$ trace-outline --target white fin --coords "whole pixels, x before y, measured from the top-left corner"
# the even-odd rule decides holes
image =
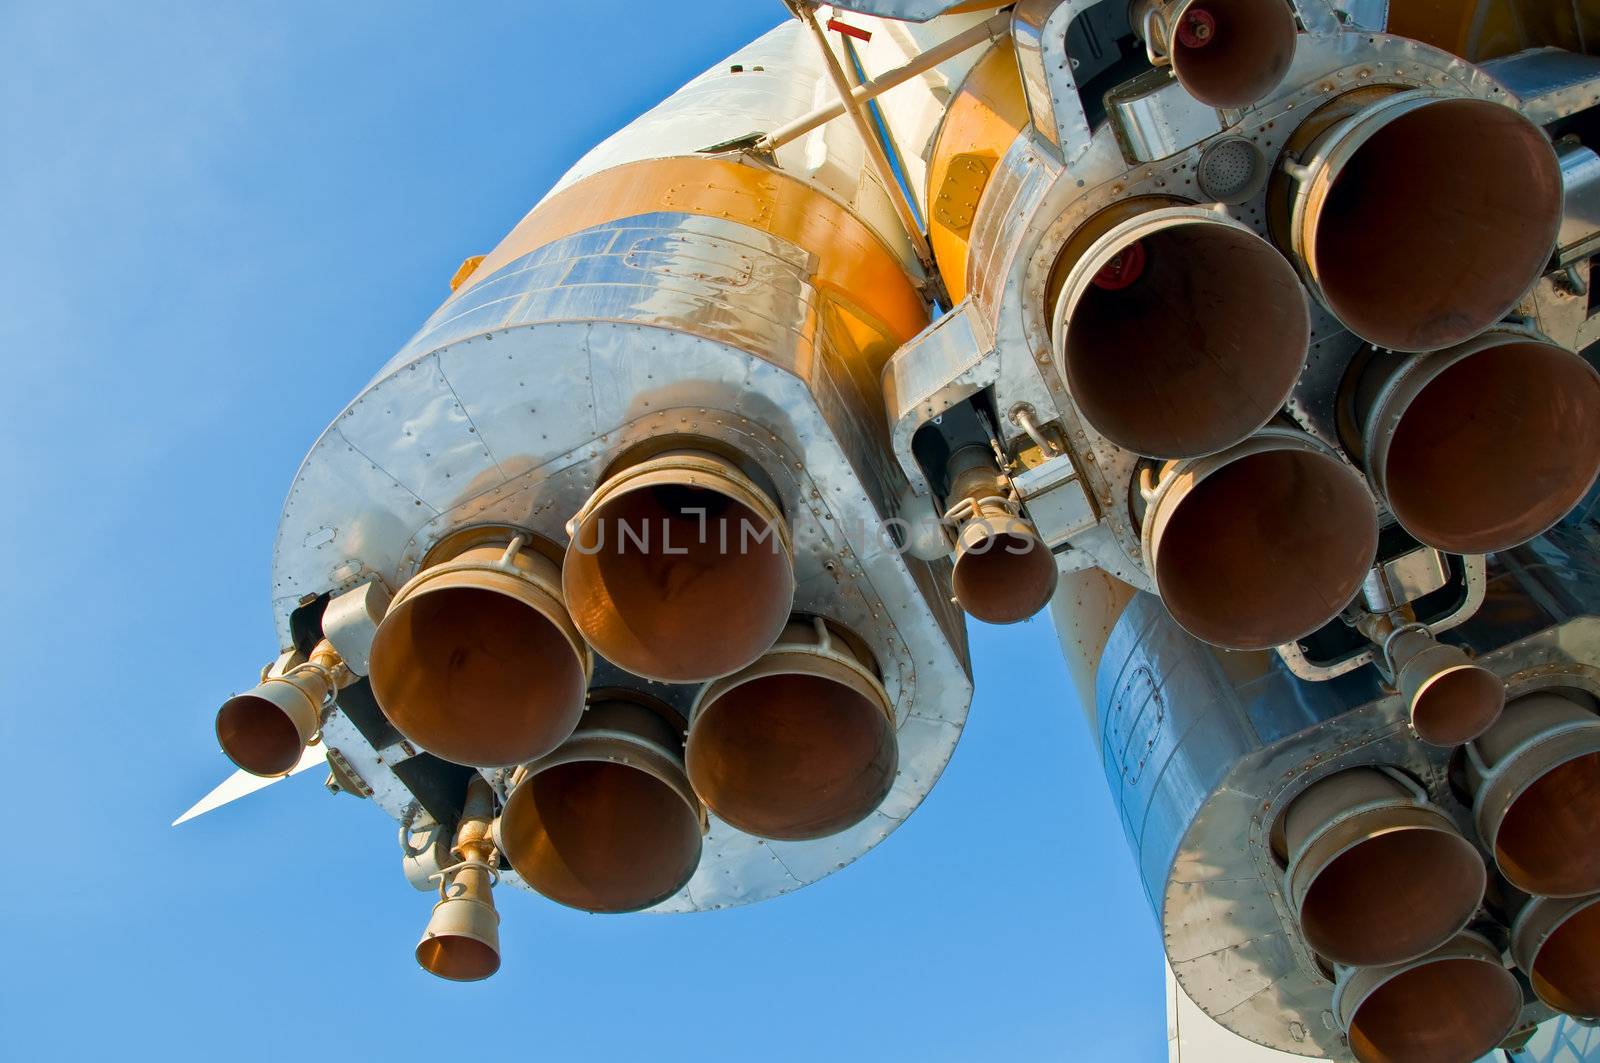
[[[172,823],[174,827],[269,786],[286,778],[326,764],[325,747],[319,743],[307,747],[297,764],[285,776],[271,777],[261,777],[239,770],[225,780]]]

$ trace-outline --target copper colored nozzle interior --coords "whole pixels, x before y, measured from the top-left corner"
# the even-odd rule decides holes
[[[1144,455],[1173,458],[1211,454],[1243,439],[1279,411],[1303,367],[1310,332],[1304,292],[1290,265],[1272,246],[1248,232],[1220,223],[1198,221],[1164,227],[1141,238],[1146,264],[1135,282],[1115,289],[1087,283],[1069,321],[1063,349],[1072,396],[1094,428],[1119,445]]]
[[[958,556],[952,576],[953,588],[961,608],[978,619],[991,624],[1013,624],[1032,617],[1048,604],[1057,584],[1057,570],[1053,554],[1029,531],[1002,531],[988,537],[974,550],[967,550]]]
[[[416,947],[415,956],[419,965],[429,972],[441,978],[454,981],[476,981],[486,979],[497,972],[501,964],[499,951],[488,943],[466,935],[446,935],[426,939]]]
[[[305,748],[305,741],[294,722],[278,705],[254,691],[228,699],[219,711],[216,721],[216,731],[219,743],[228,757],[243,770],[259,776],[275,776],[285,774],[295,766]]]
[[[1565,920],[1544,943],[1535,957],[1530,977],[1540,998],[1563,1012],[1585,1018],[1600,1017],[1600,901],[1590,903]]]
[[[1491,346],[1446,368],[1408,404],[1391,440],[1383,472],[1389,504],[1408,531],[1427,544],[1449,552],[1475,554],[1507,549],[1546,531],[1583,498],[1600,472],[1600,375],[1579,357],[1556,346],[1529,340]]]
[[[1459,931],[1483,898],[1485,867],[1475,848],[1461,836],[1436,829],[1409,827],[1378,832],[1342,852],[1317,872],[1301,906],[1301,929],[1309,945],[1319,954],[1336,963],[1355,966],[1383,965],[1408,959],[1427,952]]]
[[[649,773],[620,762],[581,760],[558,764],[537,772],[511,794],[501,819],[501,845],[524,881],[543,895],[568,906],[594,912],[627,912],[649,907],[674,895],[693,874],[702,852],[699,817],[678,792]]]
[[[1600,753],[1591,753],[1568,760],[1542,775],[1515,798],[1500,825],[1494,841],[1496,861],[1519,888],[1543,896],[1574,896],[1600,890]]]
[[[1320,210],[1311,265],[1331,309],[1354,333],[1380,346],[1403,351],[1436,350],[1462,342],[1500,320],[1539,277],[1548,262],[1563,211],[1562,175],[1544,132],[1511,108],[1481,100],[1448,98],[1399,115],[1367,138],[1337,177]]]
[[[1360,1063],[1470,1063],[1491,1051],[1511,1029],[1523,1003],[1515,981],[1504,969],[1478,959],[1446,958],[1405,970],[1378,988],[1357,1008],[1349,1033],[1350,1047]]]
[[[1414,729],[1423,741],[1440,746],[1455,746],[1474,739],[1490,727],[1502,712],[1505,701],[1505,683],[1490,671],[1474,665],[1466,665],[1447,670],[1428,683],[1412,701],[1411,718]]]
[[[373,646],[371,678],[375,696],[396,729],[434,754],[457,763],[479,766],[503,766],[530,760],[551,751],[571,733],[581,714],[587,677],[581,658],[560,627],[515,594],[515,586],[448,585],[444,577],[396,603],[382,622]]]
[[[1173,70],[1182,86],[1199,101],[1220,108],[1243,108],[1261,99],[1281,83],[1293,60],[1296,44],[1296,24],[1288,5],[1281,0],[1196,0],[1180,18],[1180,24],[1173,27],[1171,50]],[[1182,21],[1190,11],[1204,12],[1211,24],[1202,35],[1184,34]]]
[[[831,835],[857,823],[878,807],[892,786],[897,766],[897,743],[893,725],[878,702],[850,686],[822,676],[778,672],[741,683],[700,707],[692,724],[686,751],[690,781],[705,804],[732,825],[755,835],[776,839],[808,839]]]
[[[1374,505],[1359,477],[1332,457],[1296,450],[1271,450],[1242,456],[1204,478],[1180,499],[1156,546],[1156,583],[1170,612],[1188,631],[1213,644],[1236,649],[1265,649],[1302,637],[1336,617],[1356,594],[1375,556],[1378,532]]]
[[[564,567],[564,585],[574,620],[599,654],[636,674],[667,682],[697,682],[732,672],[750,663],[770,646],[788,617],[793,601],[793,574],[787,550],[770,520],[731,496],[703,487],[659,484],[620,491],[592,510],[581,526]]]

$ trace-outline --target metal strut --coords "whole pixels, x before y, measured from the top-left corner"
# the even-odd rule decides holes
[[[818,47],[844,112],[849,115],[892,202],[923,270],[927,294],[943,298],[942,288],[929,243],[918,222],[914,211],[863,108],[863,103],[857,99],[817,16],[815,3],[810,0],[785,0],[786,6],[806,25]]]

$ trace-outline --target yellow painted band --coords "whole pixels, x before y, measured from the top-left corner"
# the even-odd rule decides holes
[[[940,273],[953,301],[965,298],[969,250],[970,216],[995,166],[1030,119],[1013,47],[1007,39],[995,42],[968,74],[952,99],[938,132],[928,172],[928,190],[930,241]]]
[[[473,271],[451,298],[457,298],[502,267],[543,246],[598,225],[655,212],[677,212],[724,219],[767,232],[813,254],[813,286],[832,303],[882,328],[894,347],[912,337],[928,324],[928,310],[904,265],[866,223],[828,196],[786,174],[722,159],[677,157],[629,163],[591,175],[546,200],[527,215]]]

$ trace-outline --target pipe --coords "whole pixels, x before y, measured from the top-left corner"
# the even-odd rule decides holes
[[[1537,997],[1552,1009],[1586,1020],[1600,1019],[1600,893],[1584,897],[1567,899],[1531,898],[1519,913],[1511,929],[1511,953],[1518,967],[1524,971]]]
[[[678,893],[692,877],[701,858],[704,814],[683,770],[682,718],[655,699],[630,691],[596,691],[578,729],[561,748],[518,771],[499,823],[499,844],[512,866],[529,886],[556,902],[585,911],[615,913],[647,909]]]
[[[1012,15],[1006,12],[995,16],[919,53],[908,63],[855,86],[850,93],[851,105],[858,107],[878,97],[887,91],[912,80],[956,56],[991,41],[1003,38],[1009,33]],[[846,113],[846,102],[840,100],[810,112],[766,134],[754,145],[754,150],[765,153],[773,152]]]
[[[1305,636],[1337,617],[1356,597],[1377,553],[1377,510],[1361,478],[1322,442],[1292,429],[1271,427],[1233,448],[1211,457],[1168,464],[1148,497],[1142,524],[1143,551],[1160,597],[1176,621],[1201,640],[1230,649],[1268,649]]]
[[[1184,89],[1198,101],[1220,109],[1241,109],[1260,101],[1282,83],[1293,61],[1297,40],[1295,17],[1285,0],[1142,0],[1135,8],[1133,24],[1144,40],[1152,66],[1168,66]]]
[[[1438,948],[1466,926],[1483,898],[1488,876],[1480,853],[1414,785],[1378,769],[1357,768],[1320,779],[1295,798],[1284,813],[1283,834],[1288,857],[1284,888],[1302,935],[1312,950],[1335,964],[1373,966],[1406,962]]]
[[[998,467],[991,448],[987,444],[962,447],[949,459],[948,472],[953,505],[946,518],[957,522],[956,553],[951,584],[960,607],[979,620],[994,624],[1016,624],[1033,616],[1048,604],[1057,584],[1057,568],[1053,554],[1040,539],[1032,524],[1019,515],[1018,505],[1010,499],[1010,485]]]
[[[806,840],[837,834],[866,818],[880,805],[894,783],[898,760],[895,713],[868,651],[850,632],[818,618],[795,618],[768,653],[748,668],[706,686],[691,710],[686,762],[693,789],[711,810],[734,827],[765,839]]]
[[[1582,704],[1558,690],[1549,690],[1522,696],[1509,704],[1498,722],[1468,747],[1467,767],[1475,821],[1503,876],[1519,890],[1540,896],[1573,897],[1600,892],[1600,721],[1590,703]]]
[[[1291,137],[1272,187],[1269,205],[1275,238],[1295,262],[1308,288],[1352,333],[1382,348],[1415,352],[1436,351],[1462,343],[1504,318],[1542,275],[1551,258],[1563,214],[1562,174],[1555,150],[1543,131],[1516,110],[1497,102],[1452,96],[1441,89],[1404,90],[1380,85],[1344,94],[1310,116]]]
[[[423,969],[441,978],[454,981],[478,981],[492,976],[500,968],[499,919],[492,894],[493,866],[497,856],[491,834],[494,794],[486,780],[476,774],[470,780],[453,852],[460,862],[440,873],[440,900],[435,906],[414,957]]]
[[[1069,240],[1053,268],[1047,296],[1054,304],[1053,342],[1075,404],[1094,429],[1119,446],[1145,456],[1174,459],[1204,456],[1240,442],[1275,417],[1288,399],[1305,365],[1310,335],[1309,303],[1291,265],[1268,243],[1241,224],[1221,214],[1168,199],[1151,197],[1124,201],[1089,220]]]
[[[1355,392],[1362,437],[1358,446],[1370,480],[1403,527],[1421,542],[1452,553],[1475,554],[1507,550],[1547,531],[1584,498],[1600,474],[1600,374],[1580,356],[1542,339],[1497,331],[1428,357],[1378,354],[1362,373]]]
[[[663,682],[695,683],[730,673],[751,663],[773,643],[792,610],[795,582],[788,527],[775,501],[729,459],[699,450],[673,450],[612,472],[568,525],[571,538],[563,568],[562,585],[577,628],[600,655],[636,675]]]
[[[322,640],[313,649],[308,660],[277,675],[268,675],[255,689],[228,699],[218,711],[215,728],[220,748],[237,767],[251,774],[268,778],[284,776],[292,770],[321,727],[324,710],[330,705],[334,692],[356,680],[329,642]]]
[[[1487,1055],[1511,1033],[1522,1011],[1522,992],[1514,977],[1501,965],[1499,951],[1477,933],[1462,933],[1426,957],[1391,966],[1342,970],[1339,974],[1334,996],[1334,1012],[1358,1063],[1470,1063]]]
[[[482,767],[506,766],[542,755],[562,743],[579,720],[593,660],[562,601],[559,566],[535,545],[525,545],[522,537],[491,528],[479,540],[426,566],[399,591],[377,630],[369,659],[372,692],[384,713],[400,733],[433,754],[456,763]]]

